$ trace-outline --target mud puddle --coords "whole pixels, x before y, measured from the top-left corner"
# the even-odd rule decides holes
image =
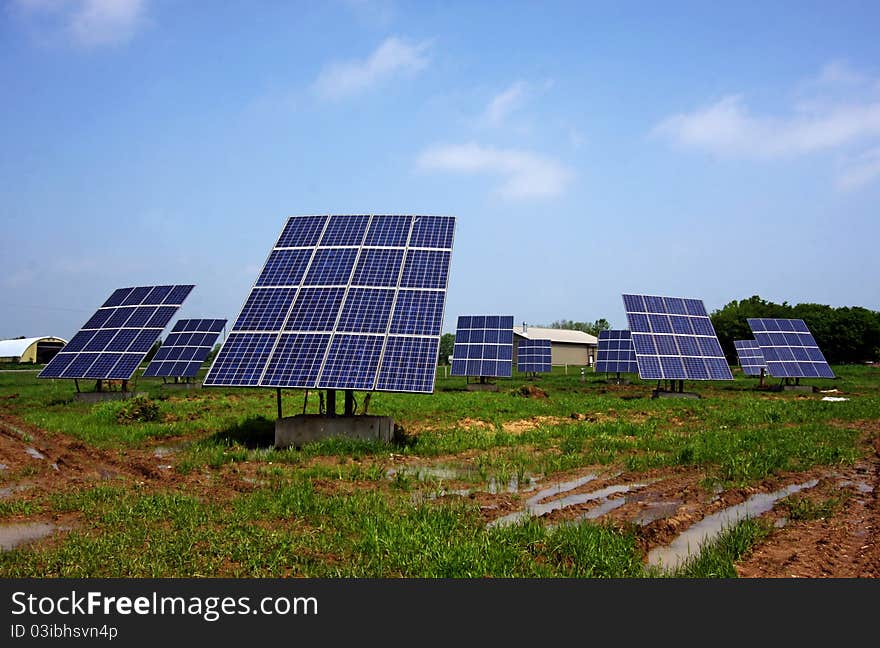
[[[704,518],[690,527],[678,536],[668,545],[652,549],[648,554],[647,565],[667,570],[674,570],[699,553],[702,547],[716,538],[728,528],[747,518],[756,517],[772,509],[777,501],[792,494],[815,486],[819,481],[815,479],[804,483],[792,485],[770,493],[760,493],[752,496],[745,501]]]

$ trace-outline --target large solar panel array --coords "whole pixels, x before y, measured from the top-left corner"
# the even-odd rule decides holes
[[[512,377],[513,325],[514,317],[501,315],[474,315],[458,317],[451,370],[451,375],[481,377]]]
[[[521,372],[551,372],[552,345],[550,339],[520,339],[517,348],[517,369]]]
[[[624,294],[623,299],[641,378],[663,380],[733,380],[732,374],[702,300],[670,297]]]
[[[143,375],[153,377],[195,377],[215,344],[227,321],[223,319],[182,319],[177,321],[172,330],[154,356]]]
[[[639,373],[638,365],[630,330],[604,330],[599,332],[597,356],[595,368],[595,372],[616,373]]]
[[[399,215],[316,215],[288,218],[203,384],[207,386],[247,386],[393,391],[428,393],[433,392],[455,223],[455,217]]]
[[[734,343],[740,365],[745,375],[760,376],[762,372],[767,366],[760,348],[755,340],[735,340]]]
[[[787,378],[814,377],[835,378],[834,374],[805,323],[802,319],[749,318],[747,321],[759,346],[771,376]]]
[[[129,380],[192,289],[194,285],[165,285],[122,288],[115,290],[80,330],[43,369],[37,377],[54,378],[112,380]]]

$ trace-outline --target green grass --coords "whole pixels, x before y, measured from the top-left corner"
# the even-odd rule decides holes
[[[399,472],[391,479],[385,473],[401,459],[458,468],[457,480],[483,489],[490,481],[503,484],[600,466],[636,472],[681,466],[698,472],[706,486],[745,486],[790,472],[852,464],[860,455],[858,422],[876,421],[880,405],[880,371],[873,367],[834,367],[839,379],[809,381],[821,389],[839,389],[848,402],[824,402],[820,394],[756,391],[754,380],[737,373],[735,381],[695,384],[703,399],[650,399],[653,384],[632,378],[632,385],[616,386],[589,372],[582,382],[577,368],[539,378],[500,380],[498,393],[466,392],[464,378],[438,376],[434,395],[374,393],[368,413],[392,416],[402,432],[395,444],[332,439],[306,445],[301,450],[273,448],[276,403],[274,390],[234,389],[168,390],[157,380],[139,378],[131,389],[148,394],[145,402],[111,401],[95,404],[75,401],[72,381],[37,379],[33,372],[0,373],[0,411],[50,432],[77,438],[88,447],[125,451],[168,445],[177,448],[172,461],[177,475],[206,485],[193,493],[176,486],[149,492],[130,482],[51,494],[16,492],[0,502],[0,522],[45,515],[72,516],[73,530],[33,546],[0,554],[0,576],[136,576],[619,577],[646,576],[633,532],[587,523],[547,529],[535,520],[511,527],[486,529],[477,503],[467,498],[428,498],[444,481]],[[765,533],[758,523],[740,524],[679,574],[685,577],[732,577],[734,561]],[[790,519],[833,516],[839,503],[786,499]],[[224,491],[222,499],[211,498],[212,487],[234,478],[240,468],[249,472],[249,492]],[[303,412],[304,391],[284,391],[284,414]],[[518,386],[538,384],[550,397],[539,399],[516,395]],[[0,471],[0,487],[28,476]],[[318,396],[313,391],[306,402],[306,412],[317,413]]]

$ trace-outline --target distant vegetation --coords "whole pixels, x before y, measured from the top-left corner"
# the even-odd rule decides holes
[[[600,318],[591,323],[589,322],[581,322],[570,320],[558,320],[550,324],[549,328],[559,329],[576,330],[584,332],[597,337],[600,331],[611,329],[610,324],[605,318]]]
[[[851,363],[861,363],[880,359],[880,312],[860,307],[845,307],[833,308],[827,305],[808,303],[791,305],[786,302],[779,304],[763,300],[756,295],[744,300],[731,302],[711,314],[712,322],[730,364],[737,364],[734,340],[754,338],[746,318],[788,318],[803,319],[814,336],[826,359],[832,364]]]

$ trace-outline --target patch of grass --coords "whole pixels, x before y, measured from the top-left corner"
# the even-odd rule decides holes
[[[794,494],[783,499],[779,504],[786,509],[789,519],[797,521],[806,521],[822,519],[826,519],[832,517],[840,508],[847,498],[846,494],[819,501],[798,494]]]
[[[771,525],[762,519],[747,518],[723,532],[715,541],[702,547],[700,553],[687,561],[670,575],[677,578],[737,578],[735,563],[771,532]]]

